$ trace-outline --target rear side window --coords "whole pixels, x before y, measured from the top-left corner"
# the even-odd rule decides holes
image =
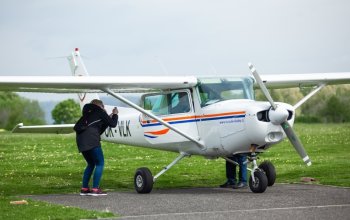
[[[150,110],[153,114],[158,115],[178,114],[185,113],[189,112],[191,108],[190,109],[190,104],[188,94],[187,92],[171,92],[173,93],[162,94],[158,94],[145,96],[144,101],[144,109],[146,110]]]

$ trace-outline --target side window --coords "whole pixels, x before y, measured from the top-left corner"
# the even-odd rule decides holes
[[[190,111],[190,107],[188,94],[185,92],[177,92],[171,94],[171,106],[170,113],[172,114],[185,113]]]
[[[173,93],[163,94],[159,94],[147,96],[145,96],[144,101],[144,109],[146,110],[150,110],[153,114],[158,115],[176,114],[189,112],[190,110],[190,106],[188,94],[185,92],[175,92]]]
[[[150,110],[153,114],[158,115],[160,115],[169,114],[168,109],[168,102],[167,95],[159,94],[158,95],[146,96],[144,100],[144,109],[146,110]]]

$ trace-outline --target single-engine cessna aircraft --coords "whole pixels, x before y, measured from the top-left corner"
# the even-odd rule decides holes
[[[78,48],[68,58],[73,76],[0,76],[0,90],[35,92],[78,93],[81,107],[85,104],[98,97],[97,93],[106,93],[127,104],[129,108],[119,108],[119,124],[117,128],[108,128],[100,138],[105,141],[175,152],[179,154],[177,158],[158,173],[153,176],[148,168],[138,168],[134,177],[135,190],[139,193],[148,193],[152,191],[153,185],[158,178],[185,157],[193,155],[200,155],[206,158],[222,158],[234,164],[228,157],[235,154],[243,153],[248,154],[247,163],[251,163],[249,185],[251,190],[256,193],[261,193],[274,184],[276,175],[274,167],[270,162],[264,162],[257,166],[257,154],[280,142],[287,137],[305,163],[310,167],[311,161],[292,127],[295,117],[295,110],[326,85],[350,83],[350,72],[342,73],[259,75],[253,65],[248,64],[253,76],[215,76],[211,77],[175,76],[89,76],[83,63]],[[289,104],[274,101],[266,88],[315,87],[310,93],[293,106]],[[20,123],[12,132],[35,132],[72,133],[74,124],[64,125],[25,126]],[[119,94],[120,93],[142,92],[141,105],[136,105]],[[254,89],[258,85],[268,101],[254,101]],[[108,112],[112,111],[113,106],[105,106]]]

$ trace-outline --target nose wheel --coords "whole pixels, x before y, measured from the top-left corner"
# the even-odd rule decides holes
[[[264,172],[259,170],[256,170],[254,173],[254,181],[252,175],[249,179],[249,186],[252,192],[257,193],[262,193],[266,190],[268,183],[268,181],[266,176]]]
[[[267,188],[267,186],[271,186],[274,184],[276,175],[274,166],[273,166],[271,162],[266,161],[262,163],[258,168],[257,163],[257,155],[255,152],[256,146],[252,146],[251,153],[250,158],[249,156],[249,161],[252,162],[252,169],[247,170],[251,171],[251,175],[249,179],[249,186],[252,192],[257,193],[264,193]]]

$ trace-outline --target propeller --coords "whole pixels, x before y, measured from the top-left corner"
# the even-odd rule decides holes
[[[257,72],[254,66],[250,63],[248,65],[253,75],[261,90],[271,105],[271,109],[269,111],[269,117],[272,123],[277,125],[277,124],[281,125],[281,126],[295,149],[306,164],[309,166],[311,165],[311,161],[304,148],[300,140],[289,123],[287,119],[289,114],[287,110],[282,107],[275,104],[271,96],[264,83]]]

